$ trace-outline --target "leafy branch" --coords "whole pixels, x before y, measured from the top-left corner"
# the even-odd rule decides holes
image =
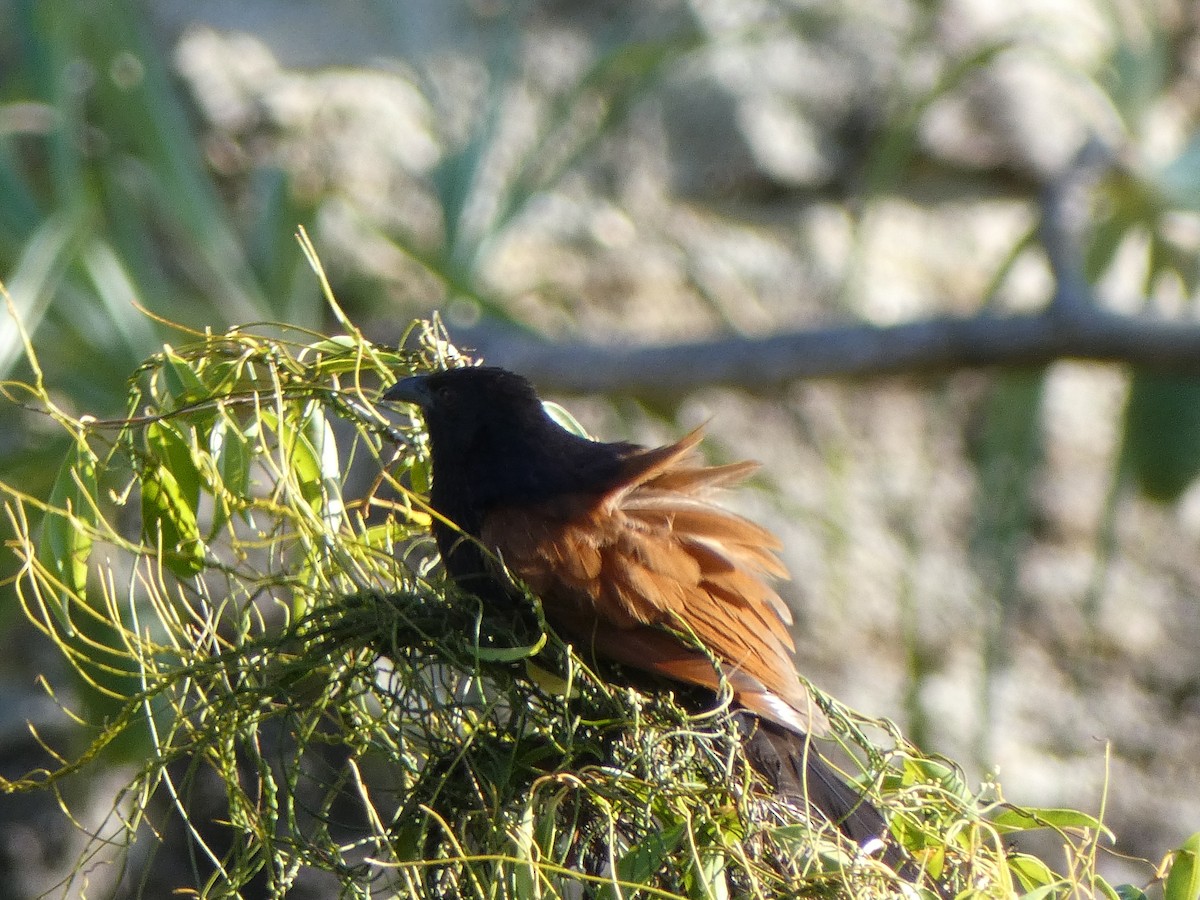
[[[531,640],[527,628],[443,584],[427,536],[428,515],[411,487],[430,480],[422,433],[373,405],[378,389],[402,373],[465,363],[436,324],[414,322],[404,352],[367,343],[334,306],[348,333],[332,338],[280,326],[232,329],[165,347],[134,373],[123,419],[100,420],[55,409],[41,384],[7,387],[28,406],[44,408],[72,442],[48,501],[2,483],[21,568],[15,584],[28,618],[51,640],[87,689],[109,698],[112,713],[87,723],[90,747],[0,786],[5,792],[56,789],[63,779],[96,763],[118,740],[135,745],[139,768],[63,889],[85,879],[92,862],[137,840],[181,841],[192,850],[194,872],[166,872],[167,888],[238,898],[254,883],[279,897],[318,871],[335,880],[343,896],[562,897],[582,888],[600,896],[713,897],[892,896],[896,875],[764,792],[744,764],[731,721],[718,713],[691,718],[670,697],[615,687],[586,668],[552,634]],[[1116,896],[1087,862],[1103,823],[1080,812],[1010,810],[994,783],[973,791],[953,765],[923,756],[890,725],[828,702],[852,775],[875,790],[895,833],[931,883],[997,897],[1064,886]],[[1004,848],[1004,834],[1036,827],[1058,829],[1074,855],[1067,876]]]

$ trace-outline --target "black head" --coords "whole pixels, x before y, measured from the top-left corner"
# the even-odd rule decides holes
[[[411,402],[420,409],[426,424],[435,456],[457,457],[471,448],[487,449],[479,444],[490,445],[496,449],[529,432],[541,434],[549,427],[558,428],[545,413],[540,400],[531,384],[525,379],[504,369],[493,367],[451,369],[426,375],[413,376],[401,380],[383,395],[384,400]]]
[[[402,379],[382,396],[386,400],[408,402],[420,407],[429,433],[433,460],[434,505],[470,530],[470,521],[495,504],[537,502],[559,492],[589,489],[613,474],[618,462],[614,446],[591,441],[568,432],[548,416],[531,384],[522,377],[498,367],[454,369]]]
[[[456,368],[431,374],[407,377],[398,382],[383,395],[383,400],[408,402],[420,407],[431,433],[451,429],[460,434],[474,425],[483,426],[488,419],[521,419],[542,411],[541,402],[531,384],[524,378],[497,367]]]

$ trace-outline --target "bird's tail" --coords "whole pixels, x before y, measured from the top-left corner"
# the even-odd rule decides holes
[[[744,715],[739,718],[745,737],[744,748],[748,762],[772,785],[776,792],[806,809],[815,810],[866,851],[875,852],[882,846],[881,859],[897,870],[909,863],[890,837],[886,822],[881,812],[841,778],[820,756],[807,735],[801,734],[770,721]]]

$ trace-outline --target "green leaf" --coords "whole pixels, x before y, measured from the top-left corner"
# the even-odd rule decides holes
[[[1147,900],[1147,894],[1139,888],[1130,884],[1122,884],[1116,886],[1113,892],[1117,900]]]
[[[549,695],[571,699],[575,699],[581,696],[581,690],[567,679],[536,664],[533,660],[533,654],[529,654],[525,659],[525,673],[531,682],[537,684],[542,691]],[[539,650],[545,643],[545,634],[536,646]],[[480,660],[487,659],[483,654],[479,654]]]
[[[188,500],[171,470],[160,464],[144,471],[141,482],[143,526],[143,539],[152,546],[157,546],[160,538],[164,565],[181,579],[193,576],[204,568],[205,555],[197,524],[196,509]]]
[[[215,420],[209,435],[208,449],[215,463],[215,476],[221,483],[212,487],[215,500],[213,518],[209,531],[210,537],[216,534],[229,521],[234,503],[247,500],[249,496],[250,478],[254,452],[254,446],[249,436],[241,431],[236,421],[225,414]],[[257,426],[251,426],[251,433]]]
[[[344,509],[341,493],[341,473],[336,439],[328,419],[315,406],[304,415],[302,429],[295,432],[293,451],[294,470],[303,496],[317,513],[323,517],[328,528],[335,531],[340,524]]]
[[[1042,454],[1043,436],[1039,421],[1045,382],[1044,369],[1034,369],[1001,374],[994,382],[981,409],[981,422],[971,448],[971,455],[978,479],[971,548],[975,564],[989,581],[989,587],[1004,608],[1011,608],[1019,591],[1017,580],[1021,552],[1029,538],[1032,498]],[[990,640],[1004,639],[1004,635],[990,635]]]
[[[479,660],[487,662],[513,662],[533,657],[544,647],[547,638],[544,632],[535,643],[529,646],[496,648],[478,647],[475,652]]]
[[[374,367],[363,358],[360,346],[356,339],[348,335],[336,335],[306,346],[297,355],[297,360],[303,362],[308,370],[308,378],[320,379],[326,376],[348,373]],[[374,354],[376,362],[396,368],[402,368],[406,365],[399,353],[382,351]]]
[[[194,509],[198,506],[202,480],[191,445],[188,440],[175,424],[162,420],[148,424],[145,433],[147,450],[156,462],[164,466],[171,472],[188,506]]]
[[[61,291],[61,284],[71,261],[85,237],[87,225],[85,216],[64,210],[55,213],[41,224],[22,248],[19,260],[7,262],[6,285],[18,316],[27,332],[34,333],[39,328]],[[0,375],[7,376],[25,352],[18,329],[7,327],[0,330]]]
[[[718,852],[702,853],[694,868],[694,873],[688,893],[699,900],[728,900],[729,896],[728,881],[726,877],[726,859],[724,854]]]
[[[905,777],[904,784],[920,783],[936,785],[942,789],[964,799],[969,798],[971,794],[961,772],[953,766],[933,759],[906,757],[903,763]]]
[[[1105,825],[1097,818],[1081,811],[1062,808],[1037,808],[1008,806],[993,816],[991,822],[1001,834],[1045,828],[1067,829],[1072,828],[1094,830],[1112,839],[1113,835]]]
[[[371,526],[360,533],[360,541],[373,548],[389,549],[403,541],[428,533],[431,517],[416,510],[405,510],[409,518],[406,523],[390,517],[387,522]]]
[[[1085,276],[1089,282],[1095,282],[1105,273],[1115,258],[1116,254],[1136,220],[1125,214],[1119,207],[1114,214],[1096,221],[1092,224],[1091,237],[1085,252],[1084,265]]]
[[[235,422],[226,418],[218,419],[210,435],[209,447],[216,463],[217,472],[225,489],[236,498],[246,498],[249,490],[250,475],[253,458],[253,444],[249,437],[238,428]]]
[[[284,168],[267,163],[256,166],[247,186],[250,193],[248,207],[258,212],[242,229],[247,249],[248,260],[266,296],[275,299],[276,308],[283,313],[282,320],[298,326],[317,327],[321,321],[320,291],[313,279],[306,276],[307,268],[303,253],[294,236],[298,222],[312,222],[316,211],[307,201],[320,199],[309,191],[297,191],[292,179]]]
[[[1043,861],[1027,854],[1016,853],[1008,857],[1007,864],[1011,872],[1016,875],[1018,879],[1026,890],[1031,890],[1059,885],[1063,883],[1062,879],[1053,872],[1049,868]]]
[[[648,837],[628,850],[617,863],[616,877],[623,885],[642,885],[650,883],[653,877],[682,846],[686,833],[686,824],[680,823]],[[615,900],[619,896],[631,897],[629,890],[624,888],[619,895],[614,885],[606,884],[597,893],[599,900]]]
[[[520,862],[512,869],[514,896],[522,900],[536,900],[542,896],[541,884],[536,863],[538,855],[534,838],[536,819],[532,805],[526,805],[519,820],[510,834],[515,850],[515,855]]]
[[[162,372],[170,400],[174,403],[168,404],[167,409],[175,409],[209,397],[210,391],[188,362],[177,355],[168,345],[164,351]]]
[[[247,264],[243,248],[204,159],[192,122],[186,112],[169,61],[158,51],[145,17],[136,6],[108,1],[87,5],[90,12],[85,28],[77,5],[64,14],[80,32],[74,46],[63,48],[69,60],[91,66],[97,73],[109,72],[114,60],[126,55],[136,60],[140,72],[135,82],[123,84],[116,78],[99,76],[87,96],[89,114],[114,146],[105,154],[88,154],[107,166],[91,165],[86,174],[97,170],[112,175],[116,198],[110,218],[140,216],[143,230],[152,223],[173,236],[172,251],[179,266],[205,285],[205,290],[217,300],[207,314],[210,322],[214,313],[231,321],[252,321],[269,317],[271,309]],[[139,177],[131,180],[128,170],[132,167]],[[86,131],[81,122],[78,133]]]
[[[431,457],[426,456],[420,459],[409,457],[410,463],[408,467],[412,489],[417,495],[428,496],[432,487],[432,468]]]
[[[1197,900],[1200,896],[1200,831],[1190,837],[1175,852],[1175,857],[1168,874],[1164,889],[1164,900]]]
[[[38,556],[43,565],[61,581],[66,591],[63,597],[63,622],[70,628],[69,603],[71,594],[85,600],[89,558],[93,544],[91,529],[97,522],[95,503],[98,492],[96,472],[97,459],[84,439],[77,438],[75,446],[65,457],[51,491],[48,503],[51,508],[43,521]]]
[[[812,847],[818,833],[812,824],[806,822],[778,826],[770,829],[769,833],[773,839],[786,845],[794,851]]]
[[[1200,472],[1200,378],[1192,376],[1177,376],[1138,372],[1133,377],[1125,414],[1123,460],[1135,483],[1145,496],[1162,503],[1171,503],[1178,499]]]

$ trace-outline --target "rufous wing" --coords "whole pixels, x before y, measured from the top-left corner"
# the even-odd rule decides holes
[[[701,436],[696,431],[674,445],[629,455],[618,484],[602,492],[572,494],[541,503],[489,513],[479,537],[511,573],[541,598],[547,619],[565,637],[586,653],[716,691],[724,677],[739,704],[787,727],[808,733],[824,733],[829,725],[796,674],[791,655],[794,646],[787,628],[792,616],[767,579],[788,576],[776,553],[780,544],[770,532],[711,503],[706,495],[712,488],[740,481],[757,467],[752,462],[706,468],[691,453]],[[707,654],[679,633],[692,636],[708,650]]]

